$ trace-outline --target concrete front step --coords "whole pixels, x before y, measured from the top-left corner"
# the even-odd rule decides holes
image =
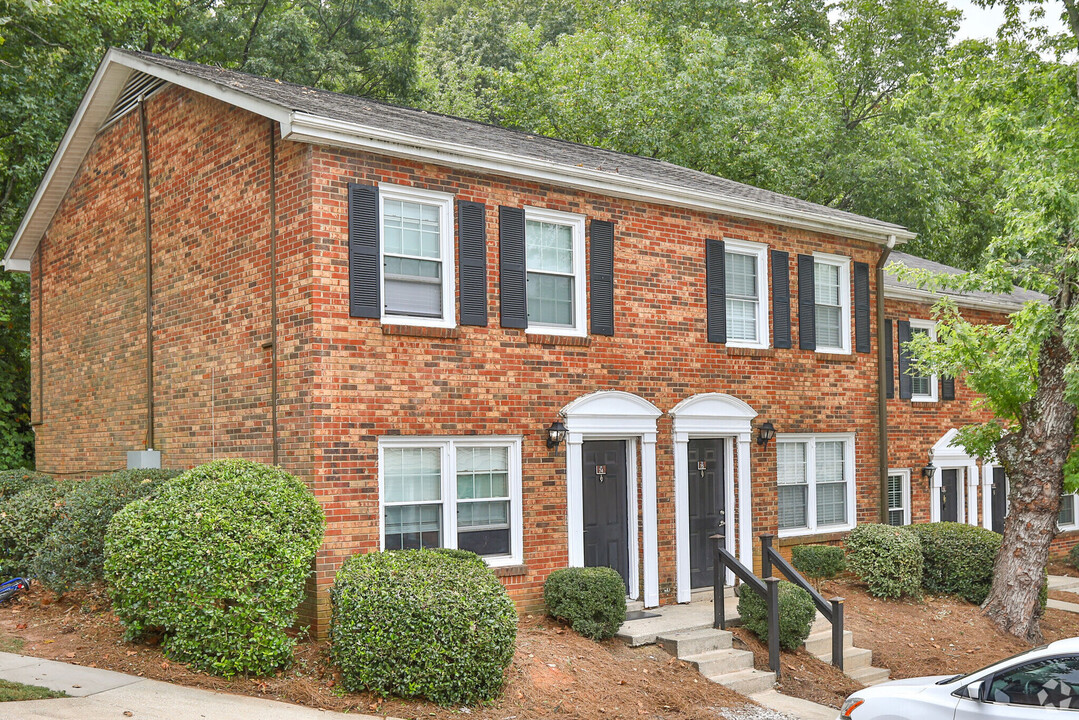
[[[849,675],[855,670],[871,666],[872,660],[872,651],[867,649],[849,647],[844,649],[843,655],[844,665],[844,673]],[[816,656],[822,661],[829,664],[832,662],[832,655],[829,651],[828,653]]]
[[[682,659],[714,651],[732,648],[732,634],[726,631],[709,628],[700,629],[657,636],[657,643],[668,652]]]
[[[714,607],[711,603],[694,603],[692,604],[670,605],[646,611],[657,615],[653,617],[625,621],[615,636],[633,647],[656,643],[657,637],[712,628]],[[729,626],[737,625],[740,620],[733,602],[725,606],[727,622]]]
[[[711,678],[723,676],[731,673],[753,668],[754,660],[753,653],[749,651],[732,649],[712,651],[697,655],[679,657],[684,661],[693,664],[702,675]]]
[[[746,669],[737,672],[708,677],[708,679],[716,683],[742,694],[747,695],[764,691],[772,688],[775,683],[775,673],[768,671],[762,671],[754,669]]]
[[[806,650],[812,654],[819,656],[825,653],[831,653],[832,647],[832,635],[830,625],[826,631],[811,631],[811,633],[807,638],[805,644]],[[854,646],[852,631],[844,631],[843,636],[843,644],[844,648],[850,648]]]
[[[886,669],[869,666],[850,671],[846,673],[853,679],[866,686],[875,685],[890,679],[890,671]]]

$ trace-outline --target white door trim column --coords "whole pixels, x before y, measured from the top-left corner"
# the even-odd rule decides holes
[[[646,607],[654,607],[659,605],[658,532],[656,449],[657,436],[654,432],[641,434],[641,465],[642,469],[641,488],[643,511],[642,523],[643,537],[643,567],[644,603]]]
[[[568,541],[568,567],[584,567],[583,506],[583,437],[581,433],[567,432],[566,439],[567,461],[567,519]]]
[[[994,464],[988,461],[983,461],[981,482],[982,488],[982,526],[987,529],[992,529],[992,491]]]
[[[750,445],[751,432],[738,433],[737,442],[738,502],[738,556],[743,565],[749,568],[753,568],[753,552],[751,506]]]

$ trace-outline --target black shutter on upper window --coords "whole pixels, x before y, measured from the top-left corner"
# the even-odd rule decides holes
[[[799,348],[805,350],[816,350],[815,321],[815,267],[814,258],[810,255],[798,255],[798,295],[799,317]]]
[[[871,353],[870,316],[869,267],[867,263],[855,262],[853,266],[855,326],[856,341],[855,341],[856,351],[860,353]]]
[[[789,253],[772,249],[771,254],[772,278],[773,339],[773,347],[787,349],[792,348],[790,320],[789,259]]]
[[[349,267],[349,309],[351,317],[381,318],[379,283],[379,267],[380,251],[379,242],[378,187],[351,183],[348,187],[348,245]]]
[[[899,393],[900,399],[912,399],[912,379],[909,374],[910,364],[910,353],[907,344],[912,338],[911,326],[909,321],[901,320],[897,322],[897,340],[899,344]]]
[[[592,334],[610,336],[614,336],[614,281],[613,274],[614,228],[613,222],[592,219],[590,226],[590,302],[591,318],[590,329]]]
[[[526,271],[525,258],[525,214],[523,209],[504,206],[499,207],[501,326],[507,328],[527,329]]]
[[[955,400],[955,381],[954,377],[948,377],[946,376],[941,378],[941,394],[942,400],[947,401]]]
[[[722,240],[708,239],[704,242],[706,246],[706,267],[707,341],[713,343],[726,343],[726,303],[725,280],[725,244]]]
[[[894,340],[893,339],[893,324],[891,319],[886,319],[884,322],[885,339],[884,344],[885,360],[886,382],[886,398],[894,398],[895,388]]]
[[[486,222],[485,204],[463,200],[458,202],[459,281],[460,295],[460,321],[462,325],[479,326],[488,326],[487,308],[486,239]]]

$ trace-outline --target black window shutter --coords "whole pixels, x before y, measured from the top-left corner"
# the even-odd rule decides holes
[[[787,349],[792,348],[790,320],[789,258],[789,253],[772,249],[771,254],[772,278],[773,337],[773,347]]]
[[[459,281],[460,295],[460,320],[462,325],[479,326],[488,326],[487,307],[486,240],[485,204],[463,200],[458,202]]]
[[[614,336],[614,289],[613,266],[614,240],[614,224],[608,221],[592,220],[590,226],[590,296],[591,321],[590,328],[592,334],[610,336]]]
[[[899,320],[897,324],[897,340],[899,344],[899,393],[900,399],[912,399],[912,379],[908,373],[910,368],[910,353],[907,344],[912,338],[911,326],[909,321]]]
[[[955,400],[955,381],[954,377],[948,377],[946,376],[941,378],[941,394],[942,400],[948,401]]]
[[[501,326],[507,328],[518,328],[523,329],[527,327],[526,276],[525,253],[525,214],[523,209],[504,206],[499,207]]]
[[[853,268],[855,316],[856,351],[860,353],[871,353],[870,316],[869,267],[867,263],[855,262]]]
[[[814,258],[810,255],[798,255],[799,348],[805,350],[816,350],[815,323],[815,282],[814,278],[815,268]]]
[[[886,398],[894,398],[895,388],[894,342],[893,335],[893,324],[891,319],[884,320],[885,344]]]
[[[349,308],[351,317],[381,318],[381,307],[379,287],[379,262],[380,258],[378,204],[378,188],[373,186],[350,183],[348,189]]]
[[[725,250],[725,244],[722,240],[707,239],[705,243],[706,247],[706,278],[707,326],[707,341],[713,343],[726,343]]]

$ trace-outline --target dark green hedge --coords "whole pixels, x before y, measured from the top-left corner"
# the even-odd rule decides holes
[[[778,586],[779,623],[780,645],[783,649],[794,650],[803,645],[810,632],[816,613],[816,609],[808,592],[788,581],[779,581]],[[738,610],[743,626],[755,634],[764,642],[768,643],[767,605],[765,599],[743,584],[739,590]]]
[[[486,565],[461,555],[420,549],[358,555],[347,560],[338,572],[332,589],[331,656],[341,670],[343,687],[350,691],[368,690],[405,697],[423,697],[440,704],[473,703],[489,700],[500,694],[505,670],[514,655],[517,625],[517,612],[500,581]]]
[[[906,595],[916,596],[921,594],[923,570],[923,559],[919,537],[906,528],[879,524],[863,524],[855,527],[848,536],[846,543],[848,568],[860,577],[867,583],[870,594],[885,598],[896,598]]]
[[[166,655],[202,670],[227,676],[239,673],[265,674],[290,663],[295,640],[285,632],[293,625],[314,557],[323,539],[324,517],[321,507],[304,483],[281,469],[242,460],[222,460],[195,468],[164,484],[152,495],[130,503],[114,515],[105,538],[105,578],[116,614],[126,627],[126,637],[133,640],[151,629],[163,632]]]
[[[64,497],[77,483],[70,481],[54,481],[50,478],[38,478],[21,486],[25,488],[0,500],[0,573],[6,577],[29,574],[34,557],[60,513]],[[20,487],[16,482],[10,489]]]
[[[994,560],[1001,544],[1002,536],[982,527],[952,522],[910,525],[910,530],[919,537],[923,559],[923,587],[928,593],[957,595],[974,604],[981,604],[987,596],[991,585]]]
[[[624,580],[615,570],[605,567],[585,568],[562,568],[551,573],[544,584],[544,601],[547,614],[570,625],[577,632],[596,641],[611,638],[626,619],[626,593]]]
[[[846,566],[845,552],[841,547],[825,545],[797,545],[792,548],[792,565],[803,575],[812,579],[832,579],[845,570]]]

